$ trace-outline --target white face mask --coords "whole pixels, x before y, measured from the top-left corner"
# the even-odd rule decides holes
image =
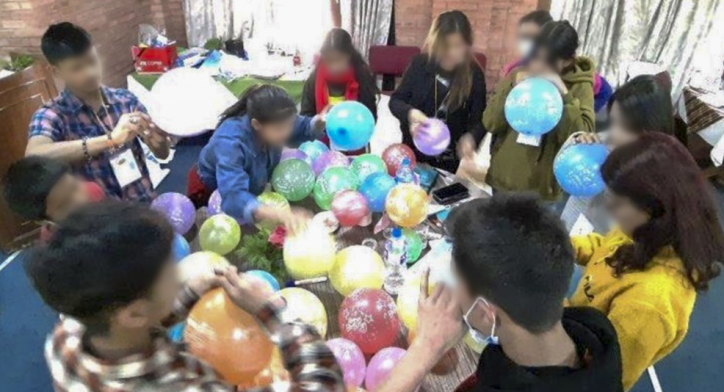
[[[533,41],[529,39],[519,39],[517,45],[518,43],[518,51],[521,58],[524,58],[530,55],[530,51],[532,50],[533,45]]]
[[[463,319],[469,330],[470,335],[475,342],[479,344],[488,344],[499,345],[499,338],[495,334],[496,326],[497,322],[495,318],[493,321],[493,324],[490,333],[487,335],[473,328],[468,319],[469,316],[476,307],[478,301],[482,301],[486,307],[490,307],[488,303],[483,297],[478,297],[463,317]]]

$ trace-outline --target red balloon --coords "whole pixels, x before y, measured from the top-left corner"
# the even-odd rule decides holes
[[[384,348],[393,346],[397,339],[401,326],[394,301],[385,291],[378,289],[360,288],[345,298],[340,307],[338,320],[342,337],[351,341],[358,345],[364,354],[374,354]]]
[[[354,226],[359,224],[370,212],[366,198],[359,191],[347,190],[335,195],[331,205],[331,210],[339,222],[343,226]]]
[[[411,168],[415,169],[416,161],[415,154],[411,148],[404,144],[392,144],[383,151],[382,158],[386,165],[387,166],[388,174],[394,177],[404,158],[409,158]]]

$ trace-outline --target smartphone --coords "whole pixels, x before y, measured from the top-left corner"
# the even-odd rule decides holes
[[[461,183],[455,183],[450,185],[436,190],[432,192],[432,194],[434,201],[440,204],[447,205],[463,200],[470,197],[469,191],[467,187]]]

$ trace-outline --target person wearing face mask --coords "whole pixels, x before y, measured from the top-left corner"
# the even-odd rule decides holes
[[[527,14],[520,19],[518,24],[517,41],[517,59],[504,66],[504,76],[506,76],[514,69],[522,65],[524,59],[530,55],[535,40],[546,23],[553,21],[553,19],[549,12],[544,10],[537,10]]]
[[[404,143],[414,149],[413,136],[419,126],[430,118],[437,118],[446,123],[450,131],[452,141],[447,151],[437,157],[429,157],[416,150],[417,160],[454,173],[457,169],[459,164],[458,156],[470,156],[486,132],[481,121],[486,105],[486,90],[484,74],[472,51],[473,38],[472,27],[466,15],[459,11],[449,11],[441,14],[434,20],[425,44],[424,53],[414,58],[406,71],[401,83],[391,97],[389,105],[391,112],[400,122]]]
[[[620,352],[615,330],[603,313],[588,307],[564,308],[563,303],[574,265],[574,254],[567,234],[557,217],[530,195],[502,193],[487,199],[477,199],[456,208],[448,219],[447,230],[453,244],[453,270],[457,283],[454,291],[437,287],[431,296],[426,295],[425,278],[422,285],[418,317],[418,337],[379,392],[413,392],[424,376],[467,329],[476,341],[488,343],[480,357],[476,373],[459,387],[458,391],[492,392],[497,391],[556,392],[622,392]],[[427,336],[427,347],[417,348],[419,338]]]

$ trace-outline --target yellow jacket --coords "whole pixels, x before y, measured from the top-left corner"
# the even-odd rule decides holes
[[[578,264],[587,267],[570,302],[571,306],[592,306],[607,315],[617,331],[622,355],[624,389],[629,390],[647,368],[672,352],[681,342],[687,333],[690,316],[696,299],[696,291],[687,279],[683,263],[671,247],[664,248],[650,261],[645,270],[626,272],[615,278],[613,268],[607,266],[606,259],[614,255],[618,248],[634,242],[616,228],[605,236],[594,234],[572,238]]]

